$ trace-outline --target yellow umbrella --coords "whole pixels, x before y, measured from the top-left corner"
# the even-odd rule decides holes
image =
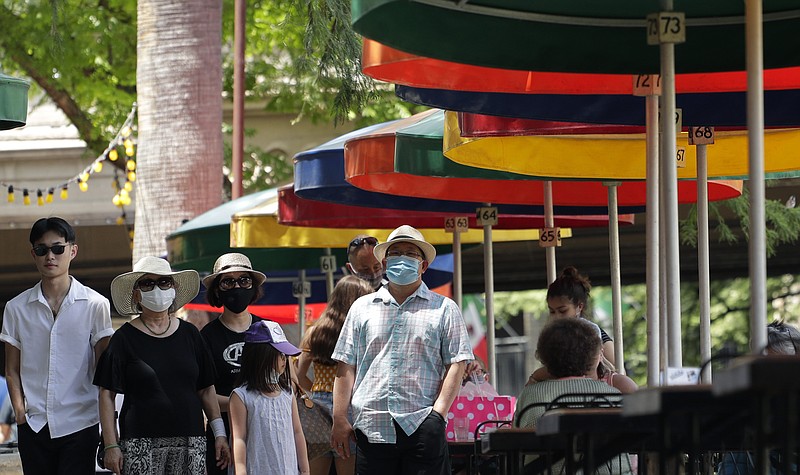
[[[533,136],[515,136],[472,138],[462,137],[456,112],[447,111],[445,120],[444,155],[458,163],[474,167],[498,170],[528,175],[555,178],[606,180],[644,180],[646,176],[645,134]],[[715,131],[715,144],[708,150],[708,178],[745,178],[748,174],[747,131]],[[800,129],[770,129],[765,132],[765,173],[797,171],[800,167]],[[683,132],[677,139],[678,146],[685,149],[685,167],[677,169],[678,179],[695,179],[697,175],[696,149],[688,145],[688,136]]]

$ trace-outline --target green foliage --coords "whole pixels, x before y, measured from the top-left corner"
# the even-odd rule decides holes
[[[243,153],[242,187],[249,193],[276,187],[287,183],[293,172],[291,158],[281,154],[272,153],[265,151],[259,147],[245,145]],[[224,144],[224,164],[223,168],[225,192],[230,199],[232,179],[231,173],[232,151],[231,140],[227,140]],[[226,124],[223,128],[223,132],[230,136],[232,129]],[[256,132],[251,129],[245,131],[246,135],[251,136]]]
[[[735,243],[742,237],[748,240],[750,221],[749,192],[748,188],[744,186],[741,197],[723,201],[709,203],[709,223],[714,226],[713,230],[720,242]],[[788,207],[781,201],[768,199],[765,203],[766,247],[766,254],[768,258],[774,255],[778,246],[782,244],[791,244],[795,243],[800,232],[800,208]],[[694,204],[680,224],[681,241],[686,244],[697,247],[697,208]],[[726,217],[732,216],[735,220],[736,229],[727,223]]]

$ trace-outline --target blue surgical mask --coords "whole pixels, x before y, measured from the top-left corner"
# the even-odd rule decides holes
[[[419,277],[420,261],[414,258],[405,256],[387,257],[387,265],[386,276],[389,281],[398,285],[408,285],[417,281]]]

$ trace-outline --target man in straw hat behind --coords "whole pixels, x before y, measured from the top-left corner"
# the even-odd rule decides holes
[[[378,244],[374,250],[375,257],[382,262],[389,283],[376,292],[359,298],[350,309],[332,358],[339,362],[334,387],[334,422],[331,442],[335,451],[345,457],[350,457],[349,441],[355,437],[357,445],[357,471],[360,475],[398,473],[450,474],[450,466],[445,431],[447,413],[459,390],[466,361],[473,359],[466,327],[458,306],[451,300],[433,292],[422,282],[421,277],[435,257],[436,251],[415,228],[404,224],[393,231],[386,242]],[[352,403],[355,423],[351,426],[347,419],[347,410]]]

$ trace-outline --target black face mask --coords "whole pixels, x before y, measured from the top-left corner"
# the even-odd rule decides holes
[[[245,289],[236,287],[227,291],[219,291],[220,298],[225,308],[236,314],[240,313],[246,310],[247,307],[250,303],[254,296],[255,288]]]

